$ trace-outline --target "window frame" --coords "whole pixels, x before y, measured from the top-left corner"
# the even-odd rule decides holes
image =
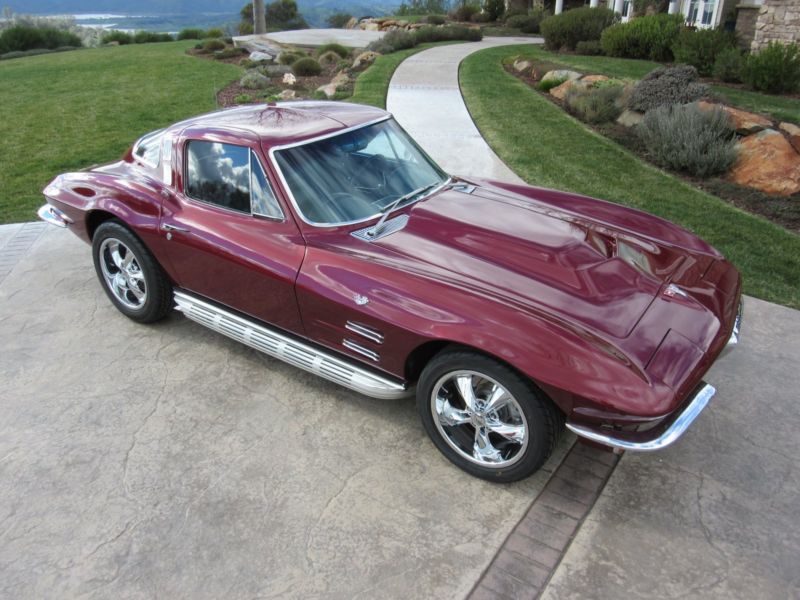
[[[286,220],[284,211],[267,172],[252,146],[232,143],[227,141],[210,140],[199,138],[190,138],[184,140],[182,144],[182,195],[188,200],[238,215],[244,215],[260,219],[276,222],[282,222]],[[210,144],[218,143],[248,150],[248,157],[249,209],[246,211],[233,208],[219,204],[191,195],[189,191],[189,174],[188,169],[189,145],[193,142],[202,142]],[[265,181],[280,213],[279,217],[260,214],[253,211],[253,187],[252,183],[253,175],[253,156],[264,174]]]
[[[166,133],[166,129],[158,129],[141,136],[135,143],[132,150],[132,155],[136,161],[152,169],[157,169],[161,163],[163,137]],[[146,160],[143,156],[138,154],[139,148],[147,141],[154,139],[155,138],[159,138],[158,145],[159,154],[158,155],[158,162],[154,163]]]

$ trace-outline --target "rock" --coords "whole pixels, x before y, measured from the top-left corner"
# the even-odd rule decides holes
[[[579,82],[576,80],[572,80],[568,79],[568,80],[564,82],[558,86],[550,89],[549,92],[551,95],[560,100],[564,100],[567,94],[570,89],[579,85]]]
[[[531,61],[518,59],[519,60],[515,60],[512,66],[516,72],[521,73],[526,71],[532,68],[533,64]]]
[[[788,137],[789,141],[796,151],[800,152],[800,127],[791,123],[783,122],[779,124],[779,129],[785,133]]]
[[[632,127],[641,123],[644,117],[644,113],[627,109],[623,111],[617,119],[617,123],[618,123],[626,127]]]
[[[331,84],[337,87],[337,89],[345,85],[350,81],[349,77],[345,71],[341,71],[332,79]]]
[[[607,81],[611,78],[603,75],[586,75],[579,80],[582,82],[591,85],[603,81]]]
[[[287,89],[281,92],[278,96],[281,100],[292,100],[296,98],[296,94],[295,90]]]
[[[738,144],[739,156],[729,175],[730,180],[740,185],[757,189],[768,194],[786,196],[800,192],[800,156],[785,137],[776,130],[766,129],[758,133],[744,137]]]
[[[772,127],[772,122],[763,116],[719,104],[703,101],[699,101],[698,106],[705,110],[711,110],[716,107],[720,108],[730,116],[737,133],[744,136],[750,135]]]
[[[408,27],[409,23],[409,21],[405,20],[398,20],[397,22],[397,26],[403,28]]]
[[[282,80],[283,83],[291,86],[296,84],[296,78],[294,74],[292,73],[285,73]]]
[[[358,55],[352,65],[354,69],[358,69],[369,65],[373,63],[380,55],[379,53],[372,51],[365,51]]]
[[[349,21],[345,24],[344,29],[348,29],[349,30],[357,28],[359,23],[358,19],[354,17],[351,17]]]
[[[380,26],[379,24],[375,22],[371,22],[371,23],[362,24],[362,28],[366,31],[380,31]]]
[[[291,67],[287,65],[268,65],[262,68],[264,74],[269,77],[281,76],[287,73],[291,73]]]
[[[258,62],[272,62],[275,58],[274,56],[262,51],[254,51],[250,53],[249,58],[251,61]]]
[[[325,94],[327,98],[331,98],[335,95],[336,91],[336,84],[331,83],[318,87],[316,91],[320,91]]]
[[[547,72],[541,79],[541,82],[546,82],[552,80],[566,79],[569,80],[576,80],[581,78],[582,74],[575,71],[567,70],[555,70]]]

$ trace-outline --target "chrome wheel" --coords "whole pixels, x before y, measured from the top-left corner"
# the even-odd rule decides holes
[[[436,428],[450,447],[467,460],[483,467],[495,469],[505,468],[521,460],[529,443],[529,431],[528,424],[520,404],[508,390],[494,379],[476,371],[460,370],[444,374],[433,386],[430,399],[430,408]]]
[[[103,240],[99,250],[100,267],[107,287],[118,301],[126,307],[133,310],[138,310],[143,307],[147,299],[147,291],[146,284],[140,261],[131,249],[124,243],[118,239],[111,237]]]

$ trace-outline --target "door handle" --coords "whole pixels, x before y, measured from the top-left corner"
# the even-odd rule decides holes
[[[174,231],[187,233],[191,231],[187,228],[185,228],[165,223],[160,225],[163,231],[174,232]]]

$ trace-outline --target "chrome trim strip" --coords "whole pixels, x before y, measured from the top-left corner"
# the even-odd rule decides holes
[[[345,338],[342,343],[343,346],[372,360],[378,362],[380,358],[379,354],[369,349],[368,349],[353,341]]]
[[[380,332],[371,328],[349,321],[347,321],[345,327],[348,330],[378,344],[382,344],[384,340],[384,335]]]
[[[374,398],[391,400],[406,397],[414,393],[414,386],[396,382],[287,336],[265,326],[227,311],[182,291],[176,291],[174,297],[178,310],[191,320],[273,357],[355,391]]]
[[[715,388],[709,384],[703,383],[702,387],[697,391],[689,404],[673,423],[662,433],[654,439],[643,441],[632,441],[613,436],[613,432],[603,433],[596,429],[570,423],[565,424],[567,428],[577,435],[592,441],[618,449],[643,452],[657,451],[667,447],[676,441],[688,428],[705,407],[716,392]]]
[[[48,203],[46,203],[38,209],[37,214],[39,218],[49,224],[62,228],[66,228],[68,225],[73,223],[73,221],[61,211]]]

